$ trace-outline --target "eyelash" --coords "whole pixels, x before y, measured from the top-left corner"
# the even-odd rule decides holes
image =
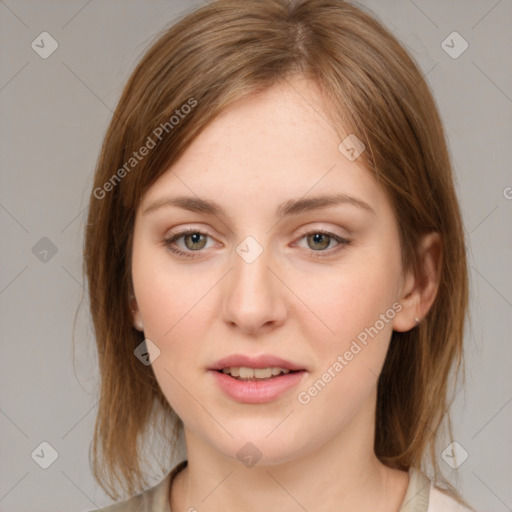
[[[328,250],[315,251],[311,250],[313,257],[320,258],[328,257],[336,253],[344,247],[350,245],[352,241],[339,236],[331,232],[320,229],[315,230],[303,234],[299,239],[300,240],[308,235],[319,234],[326,235],[338,242],[338,246]],[[168,238],[164,238],[164,245],[174,253],[186,258],[194,258],[199,257],[200,254],[193,254],[196,253],[200,253],[202,250],[194,251],[184,251],[174,246],[175,241],[184,236],[191,234],[198,234],[210,237],[207,233],[206,233],[196,229],[192,230],[188,230],[177,233]]]

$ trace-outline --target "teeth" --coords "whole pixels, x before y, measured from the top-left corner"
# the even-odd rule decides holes
[[[229,368],[225,368],[221,371],[226,374],[229,374],[233,377],[238,377],[241,379],[266,379],[282,374],[288,374],[291,370],[278,367],[271,367],[259,369],[255,369],[246,367],[231,367]]]

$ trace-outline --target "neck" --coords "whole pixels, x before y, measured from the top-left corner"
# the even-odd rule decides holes
[[[266,461],[264,456],[255,466],[247,467],[237,459],[226,456],[185,427],[188,466],[176,476],[170,497],[172,512],[182,512],[199,510],[203,512],[217,512],[223,510],[242,510],[246,512],[259,512],[267,510],[279,510],[283,512],[295,512],[301,510],[314,510],[318,512],[350,511],[367,512],[378,510],[385,512],[396,512],[401,505],[408,483],[408,476],[406,472],[388,468],[379,461],[373,452],[374,430],[367,418],[361,417],[360,421],[354,421],[324,443],[307,452],[286,461]]]

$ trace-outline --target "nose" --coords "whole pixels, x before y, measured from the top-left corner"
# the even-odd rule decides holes
[[[222,312],[224,320],[232,326],[236,326],[245,333],[256,334],[260,331],[266,332],[283,324],[286,320],[287,312],[284,295],[286,287],[277,276],[267,251],[263,252],[255,261],[248,262],[234,252],[234,267],[227,277],[223,298]]]

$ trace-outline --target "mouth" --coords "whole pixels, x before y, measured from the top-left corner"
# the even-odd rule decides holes
[[[212,384],[226,396],[235,401],[248,404],[261,404],[270,402],[285,396],[290,391],[304,381],[309,370],[300,363],[293,362],[271,354],[248,355],[244,354],[233,354],[218,360],[208,371],[213,377]]]
[[[245,367],[228,367],[218,370],[209,370],[213,378],[212,384],[228,398],[237,402],[247,404],[262,404],[271,402],[287,396],[290,391],[300,385],[306,377],[307,370],[292,370],[280,367],[255,368]]]
[[[227,367],[216,371],[239,381],[248,382],[256,382],[274,380],[286,375],[303,372],[306,370],[291,370],[287,368],[277,367],[256,368],[246,367]]]
[[[307,370],[307,368],[302,364],[289,361],[280,357],[268,354],[253,355],[239,354],[233,354],[219,360],[209,368],[211,370],[220,371],[228,374],[234,377],[249,378],[269,378],[284,373]]]

